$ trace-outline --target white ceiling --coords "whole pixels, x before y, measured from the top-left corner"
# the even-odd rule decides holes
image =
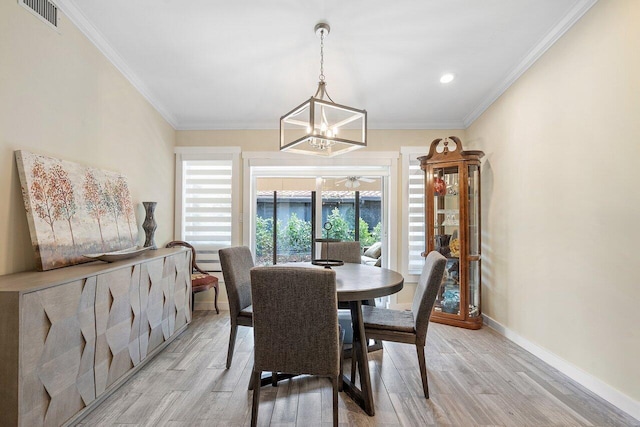
[[[252,0],[223,1],[219,0],[58,0],[59,7],[105,54],[176,129],[276,129],[282,115],[314,94],[319,76],[319,39],[312,29],[321,19],[331,24],[331,33],[325,41],[325,74],[329,93],[335,102],[368,110],[368,127],[391,129],[420,128],[461,128],[469,125],[552,44],[598,0]],[[446,72],[455,73],[456,79],[448,85],[439,84],[439,77]]]

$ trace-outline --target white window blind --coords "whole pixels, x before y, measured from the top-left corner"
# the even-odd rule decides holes
[[[424,195],[424,173],[420,167],[420,163],[414,154],[409,160],[408,189],[408,210],[407,214],[408,226],[408,234],[407,239],[408,243],[407,270],[408,274],[413,274],[420,275],[424,263],[424,259],[421,255],[425,250],[425,228]]]
[[[182,160],[182,202],[181,239],[190,243],[197,249],[197,262],[200,268],[207,271],[220,271],[218,250],[232,245],[233,219],[233,160]]]

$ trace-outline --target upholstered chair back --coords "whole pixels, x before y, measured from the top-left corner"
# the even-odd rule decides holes
[[[321,244],[321,259],[327,259],[340,260],[346,263],[354,263],[361,264],[361,250],[359,241],[347,241],[345,242],[329,242]]]
[[[230,315],[234,318],[245,308],[252,304],[250,271],[254,264],[251,252],[249,248],[245,246],[239,246],[220,249],[219,256],[228,298],[230,311]]]
[[[430,317],[437,294],[440,288],[446,265],[446,258],[436,251],[432,251],[428,255],[419,278],[412,304],[412,310],[414,318],[417,344],[424,345],[426,341],[426,336]]]
[[[256,267],[251,270],[251,284],[253,299],[254,371],[269,371],[337,377],[339,370],[339,357],[340,353],[337,312],[336,278],[335,271],[323,269],[272,266],[274,267]]]

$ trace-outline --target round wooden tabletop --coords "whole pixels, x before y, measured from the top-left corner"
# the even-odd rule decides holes
[[[351,263],[346,263],[343,265],[330,268],[336,272],[336,284],[338,301],[354,301],[371,299],[390,295],[399,292],[403,287],[404,279],[402,275],[392,270],[368,265]],[[309,261],[302,263],[295,263],[277,264],[282,265],[307,268],[322,268],[324,267],[312,265]]]

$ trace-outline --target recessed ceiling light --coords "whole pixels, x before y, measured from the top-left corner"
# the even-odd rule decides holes
[[[445,73],[447,74],[442,75],[440,79],[440,82],[444,84],[449,83],[454,80],[454,75],[450,73]]]

